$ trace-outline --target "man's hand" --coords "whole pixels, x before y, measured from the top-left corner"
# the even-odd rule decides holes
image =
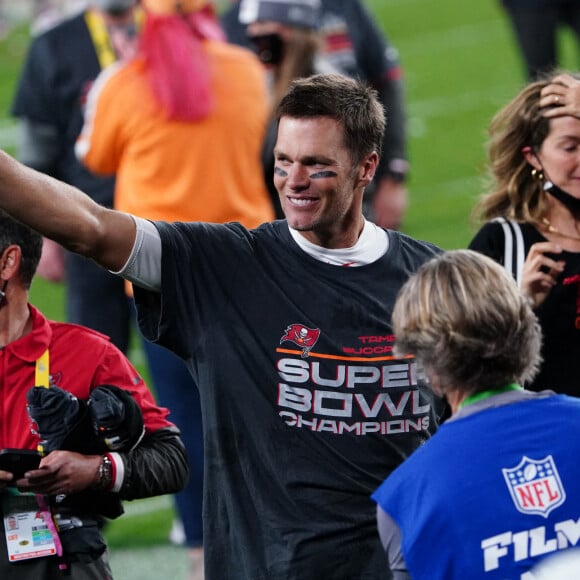
[[[523,267],[522,278],[520,286],[522,293],[531,300],[534,309],[541,305],[548,295],[552,288],[556,283],[558,277],[564,269],[565,265],[565,261],[556,261],[545,255],[546,253],[557,254],[561,253],[562,249],[559,245],[552,242],[540,242],[532,245]]]
[[[562,116],[572,116],[580,118],[580,81],[568,74],[562,74],[555,77],[551,83],[542,89],[540,103],[540,107],[546,109],[541,113],[548,118],[552,118]]]
[[[388,177],[384,177],[378,182],[372,202],[374,217],[374,221],[378,226],[393,229],[399,229],[401,225],[408,203],[407,191],[404,183],[400,182]]]
[[[26,478],[17,481],[18,490],[49,495],[64,494],[68,495],[78,493],[90,487],[96,482],[99,468],[102,459],[100,455],[84,455],[73,452],[58,450],[52,452],[42,459],[39,468],[28,472]]]
[[[4,490],[12,480],[13,476],[11,472],[0,470],[0,492]]]

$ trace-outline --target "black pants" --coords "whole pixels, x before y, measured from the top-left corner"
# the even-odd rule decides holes
[[[70,565],[70,569],[64,572],[60,570],[56,559],[52,558],[43,558],[12,564],[5,562],[0,563],[0,577],[3,580],[112,580],[113,578],[106,552],[99,559],[89,562],[76,562]]]
[[[67,321],[83,325],[98,331],[110,337],[111,341],[122,351],[126,353],[129,341],[131,327],[133,318],[130,301],[125,292],[124,280],[112,274],[92,261],[81,256],[67,252],[65,258],[67,283],[66,294],[66,311]]]
[[[520,1],[508,1],[504,3],[509,16],[520,49],[524,60],[528,79],[533,80],[559,66],[557,47],[557,33],[560,26],[566,26],[572,30],[580,43],[580,2],[576,0],[549,0],[541,6],[536,5],[528,0]]]

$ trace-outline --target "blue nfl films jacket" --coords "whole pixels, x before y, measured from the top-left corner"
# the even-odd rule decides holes
[[[490,579],[533,579],[529,570],[542,559],[559,551],[579,545],[580,534],[580,400],[562,395],[556,395],[527,400],[485,410],[444,423],[438,432],[387,478],[372,497],[398,524],[402,533],[402,553],[413,580]]]

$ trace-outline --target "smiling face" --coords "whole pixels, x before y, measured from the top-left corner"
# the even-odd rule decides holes
[[[354,246],[363,227],[362,200],[364,188],[372,180],[378,161],[378,154],[372,153],[354,167],[350,155],[344,144],[343,130],[339,122],[327,117],[299,118],[282,117],[279,124],[278,138],[274,153],[275,157],[274,182],[289,226],[298,231],[310,242],[328,248],[344,248]]]
[[[580,199],[580,120],[574,117],[567,116],[550,120],[550,130],[539,150],[537,156],[542,165],[545,175],[556,185],[576,198]]]

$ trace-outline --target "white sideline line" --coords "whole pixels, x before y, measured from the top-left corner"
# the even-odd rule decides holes
[[[492,108],[502,103],[513,93],[513,85],[496,85],[482,90],[458,94],[451,96],[437,96],[428,99],[414,100],[408,100],[407,107],[410,117],[415,116],[425,117],[446,116],[454,115],[458,112],[465,112],[481,108],[483,102],[494,106]]]
[[[422,187],[412,188],[412,192],[417,195],[421,192],[426,195],[434,196],[436,191],[439,196],[441,191],[448,197],[460,197],[464,198],[468,195],[479,195],[482,190],[482,177],[474,175],[462,177],[445,181],[439,181]]]
[[[497,19],[475,24],[471,24],[443,29],[415,35],[407,35],[404,40],[399,40],[396,47],[404,61],[406,55],[428,55],[432,59],[434,54],[451,51],[456,52],[464,48],[474,46],[483,47],[490,43],[502,40],[506,37],[506,30],[498,24],[502,19]]]

